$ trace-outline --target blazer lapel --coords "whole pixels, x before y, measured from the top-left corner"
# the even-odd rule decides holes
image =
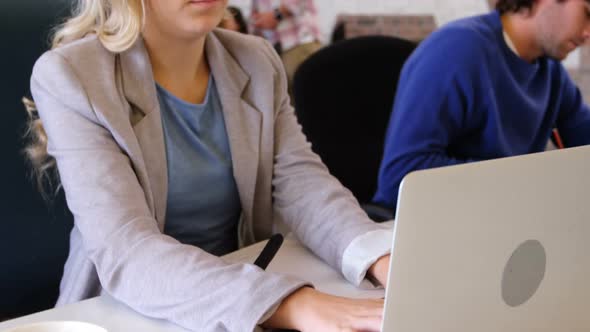
[[[206,54],[218,91],[223,109],[224,120],[228,134],[233,164],[233,172],[237,185],[242,206],[242,211],[248,222],[252,223],[253,213],[253,207],[259,160],[259,151],[260,145],[262,113],[242,98],[243,93],[249,82],[249,76],[241,67],[221,43],[214,33],[209,33],[206,42]],[[251,225],[245,229],[252,231]],[[253,238],[253,234],[246,235]]]
[[[233,164],[233,173],[237,185],[244,216],[248,222],[252,221],[254,200],[258,169],[262,114],[246,100],[242,96],[249,82],[249,76],[225,48],[213,33],[208,33],[205,50],[218,91],[223,109],[224,120],[228,134]],[[149,204],[155,209],[155,213],[160,229],[163,231],[167,197],[167,170],[165,146],[160,110],[150,61],[141,37],[134,47],[120,55],[123,91],[132,108],[132,118],[141,118],[133,127],[140,146],[149,180],[149,191],[146,195]],[[251,224],[247,229],[252,230]],[[253,238],[253,234],[246,235]]]
[[[123,93],[131,106],[130,115],[134,131],[141,150],[141,154],[147,173],[147,178],[144,182],[149,186],[145,189],[148,202],[158,222],[159,228],[163,232],[167,198],[167,163],[163,130],[162,126],[160,109],[150,61],[142,39],[140,37],[133,47],[120,55]]]

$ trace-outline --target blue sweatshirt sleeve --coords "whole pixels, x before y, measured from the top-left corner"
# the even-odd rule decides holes
[[[380,168],[377,193],[373,199],[376,203],[392,207],[396,206],[398,190],[403,177],[411,171],[460,164],[475,160],[459,158],[448,154],[448,148],[455,138],[465,133],[470,121],[469,109],[476,89],[479,65],[474,72],[469,70],[475,60],[485,56],[475,48],[470,48],[470,39],[475,37],[471,34],[460,30],[431,38],[423,43],[405,65],[399,81],[393,110],[386,135],[383,159]],[[481,44],[478,42],[471,45]]]
[[[563,100],[558,116],[556,125],[564,142],[567,147],[572,147],[590,144],[590,108],[585,104],[582,96],[578,88],[571,80],[563,69],[564,76],[563,89]]]

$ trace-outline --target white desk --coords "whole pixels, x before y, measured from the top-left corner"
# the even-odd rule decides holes
[[[41,321],[72,320],[92,323],[105,328],[110,332],[126,332],[131,331],[154,332],[186,332],[187,330],[165,321],[148,318],[137,313],[123,304],[107,296],[102,296],[95,298],[11,320],[0,324],[0,331],[20,325]],[[379,298],[384,296],[384,290],[361,290],[348,283],[343,277],[301,245],[294,237],[287,237],[278,253],[268,267],[267,270],[296,276],[314,283],[317,289],[332,294],[357,298]],[[230,262],[253,262],[263,248],[265,242],[261,242],[225,256],[222,258]]]

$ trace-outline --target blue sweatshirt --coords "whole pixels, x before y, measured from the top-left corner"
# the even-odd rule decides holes
[[[490,14],[468,18],[453,22],[434,33],[420,45],[406,63],[402,71],[386,138],[384,154],[379,173],[378,188],[374,199],[376,203],[395,208],[400,184],[404,176],[411,171],[544,151],[553,127],[558,127],[566,147],[590,144],[590,109],[584,104],[582,96],[559,61],[543,57],[532,63],[528,63],[511,51],[505,41],[499,13],[495,11]]]

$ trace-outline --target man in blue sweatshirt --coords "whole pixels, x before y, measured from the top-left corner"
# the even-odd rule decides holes
[[[386,138],[384,154],[379,174],[378,188],[374,199],[376,203],[395,208],[400,184],[403,177],[411,171],[544,151],[553,128],[558,128],[565,145],[569,147],[590,144],[590,108],[584,104],[582,95],[560,62],[571,52],[590,37],[590,0],[499,0],[495,11],[485,15],[463,19],[449,24],[434,33],[420,45],[406,63],[401,75]]]

